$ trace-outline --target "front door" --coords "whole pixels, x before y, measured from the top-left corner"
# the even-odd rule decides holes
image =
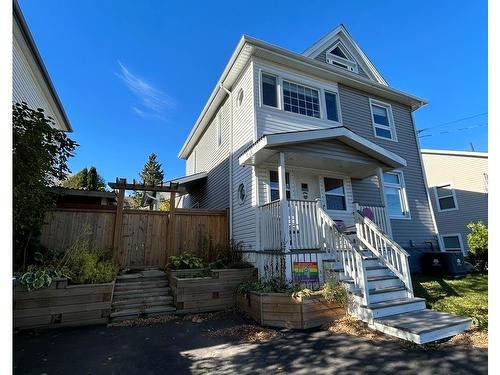
[[[318,180],[318,176],[310,175],[303,173],[293,173],[292,177],[293,189],[293,199],[306,200],[315,200],[320,198],[320,192]]]

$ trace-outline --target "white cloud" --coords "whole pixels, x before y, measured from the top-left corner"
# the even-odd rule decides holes
[[[144,117],[151,117],[164,120],[164,115],[166,110],[171,109],[174,105],[173,99],[163,92],[134,74],[124,65],[119,61],[120,72],[116,74],[126,85],[141,101],[140,105],[135,105],[130,108],[138,115]]]

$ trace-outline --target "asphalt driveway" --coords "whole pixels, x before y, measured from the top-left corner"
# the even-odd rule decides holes
[[[462,347],[448,347],[437,350],[424,350],[417,347],[405,348],[393,342],[375,342],[352,336],[335,334],[319,329],[304,332],[281,330],[278,336],[262,343],[248,343],[239,338],[209,334],[226,328],[249,324],[248,320],[235,315],[228,315],[200,323],[179,319],[161,324],[142,327],[108,327],[102,326],[35,332],[22,332],[14,335],[14,374],[72,374],[141,374],[251,374],[264,373],[268,375],[279,373],[322,374],[487,374],[487,350]]]

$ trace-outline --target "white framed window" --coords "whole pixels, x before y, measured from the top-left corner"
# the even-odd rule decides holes
[[[281,199],[280,198],[279,193],[279,179],[278,172],[276,171],[271,171],[269,172],[270,190],[270,202]],[[291,192],[290,187],[290,177],[288,172],[285,172],[286,188],[286,199],[289,200]]]
[[[383,175],[384,190],[385,194],[388,213],[390,218],[399,219],[411,219],[409,208],[403,174],[401,171],[393,171],[391,172],[385,172]]]
[[[328,210],[343,211],[347,210],[345,189],[344,186],[344,180],[336,178],[324,177],[324,184],[326,205],[326,209]]]
[[[434,186],[434,190],[438,212],[442,212],[449,211],[458,210],[458,205],[456,197],[455,191],[451,183],[446,184],[439,186]]]
[[[454,233],[452,234],[445,234],[441,235],[442,242],[445,250],[448,251],[460,251],[464,252],[464,247],[461,234],[459,233]]]
[[[343,68],[349,71],[358,73],[358,67],[357,63],[347,50],[343,44],[340,41],[335,44],[332,47],[326,54],[326,62],[333,65]]]
[[[261,95],[262,105],[278,108],[278,103],[277,76],[270,74],[262,72],[261,75]]]
[[[374,136],[378,138],[389,140],[397,141],[397,139],[391,105],[386,103],[381,102],[370,98],[370,107],[372,119],[372,123],[374,131]]]
[[[291,112],[311,117],[320,118],[320,103],[319,105],[320,98],[319,91],[315,89],[295,83],[289,81],[283,80],[283,109],[287,112]]]
[[[222,126],[222,115],[221,111],[219,111],[216,118],[216,134],[217,146],[220,147],[222,143],[223,139]]]
[[[326,116],[328,120],[339,122],[339,105],[338,94],[333,92],[327,91],[325,89],[324,94],[326,112]]]

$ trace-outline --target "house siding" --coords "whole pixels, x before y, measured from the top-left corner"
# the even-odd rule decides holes
[[[418,252],[429,247],[427,242],[432,241],[435,248],[437,246],[436,239],[437,239],[428,200],[424,177],[410,108],[401,104],[366,94],[358,90],[339,84],[340,99],[343,121],[344,125],[359,135],[403,157],[407,162],[407,166],[401,169],[404,177],[411,217],[405,220],[391,219],[391,223],[394,239],[404,248],[416,255],[411,257],[413,271],[420,268]],[[391,104],[398,142],[376,138],[373,131],[370,108],[369,97],[386,103]],[[355,191],[360,193],[368,204],[370,199],[374,199],[372,204],[379,204],[381,200],[375,198],[378,191],[369,192],[366,181],[363,186],[356,186]],[[354,199],[360,199],[355,193]],[[372,184],[374,189],[376,184]]]
[[[190,194],[183,202],[183,207],[197,207],[209,209],[224,209],[229,207],[229,162],[230,140],[230,102],[227,98],[213,117],[209,125],[203,134],[188,158],[186,164],[186,174],[188,175],[200,172],[207,172],[207,177],[206,182]],[[222,144],[218,145],[217,137],[218,117],[220,112],[221,116]]]
[[[483,175],[488,172],[488,157],[428,153],[423,152],[422,155],[431,199],[438,228],[441,235],[461,233],[465,251],[468,251],[467,240],[467,224],[473,221],[482,221],[488,225],[488,199],[487,186]],[[435,187],[443,185],[452,183],[456,195],[458,210],[439,212],[435,195]]]

